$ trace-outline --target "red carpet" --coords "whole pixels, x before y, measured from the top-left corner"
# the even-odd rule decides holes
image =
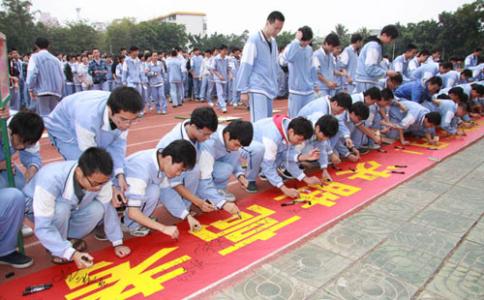
[[[222,212],[205,215],[199,219],[205,227],[195,235],[188,233],[186,224],[179,227],[181,234],[177,242],[160,233],[152,233],[144,238],[130,239],[127,243],[132,249],[132,254],[124,259],[117,259],[110,247],[93,253],[96,264],[88,270],[78,271],[73,264],[50,267],[31,275],[24,276],[0,285],[2,299],[19,299],[25,287],[36,284],[53,283],[53,288],[28,297],[35,299],[135,299],[146,297],[153,299],[177,299],[197,295],[270,256],[282,250],[331,223],[435,164],[440,160],[460,150],[484,136],[484,120],[480,119],[480,126],[467,131],[467,136],[441,140],[441,145],[437,147],[421,144],[412,144],[400,150],[393,145],[385,146],[386,153],[373,151],[363,157],[364,162],[342,164],[340,171],[330,170],[335,182],[325,186],[311,187],[301,187],[304,199],[311,201],[311,205],[300,203],[282,208],[280,204],[287,201],[274,189],[239,200],[238,205],[242,210],[241,219]]]

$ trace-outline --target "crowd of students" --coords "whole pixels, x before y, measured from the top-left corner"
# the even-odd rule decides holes
[[[200,230],[199,215],[219,210],[235,215],[239,214],[235,196],[226,189],[232,175],[246,192],[257,192],[257,179],[265,180],[289,197],[299,198],[299,191],[285,184],[286,180],[295,179],[311,185],[333,181],[327,167],[345,160],[357,162],[365,153],[397,140],[405,145],[409,136],[424,137],[430,144],[437,144],[441,135],[465,134],[463,129],[472,126],[472,119],[481,118],[484,103],[483,64],[479,64],[480,49],[475,49],[462,66],[457,62],[439,62],[440,53],[417,49],[412,44],[391,63],[384,60],[382,45],[392,43],[400,34],[394,25],[385,26],[378,36],[372,36],[364,44],[360,34],[353,35],[349,46],[341,51],[339,37],[332,32],[315,52],[311,47],[313,36],[311,28],[304,26],[299,29],[293,41],[279,53],[275,38],[284,25],[284,16],[276,11],[270,14],[263,29],[250,36],[243,50],[232,49],[230,56],[226,46],[206,51],[203,58],[197,48],[190,55],[174,49],[168,56],[155,52],[140,56],[138,47],[131,47],[126,54],[122,53],[117,64],[108,57],[102,59],[98,49],[93,49],[91,56],[67,57],[64,63],[48,52],[48,41],[41,38],[36,40],[37,52],[30,57],[27,68],[20,61],[16,52],[11,52],[10,68],[24,71],[12,78],[14,104],[37,111],[22,110],[10,116],[9,109],[1,110],[1,118],[7,118],[11,153],[18,152],[23,168],[14,167],[16,188],[7,187],[5,158],[0,153],[0,262],[15,267],[29,267],[33,259],[16,251],[16,237],[25,217],[33,221],[35,235],[50,254],[53,263],[62,264],[74,261],[79,268],[89,267],[96,259],[88,252],[84,237],[94,231],[97,239],[111,242],[115,255],[123,258],[132,251],[123,242],[123,234],[140,237],[156,230],[176,239],[179,234],[177,224],[187,221],[191,230]],[[174,108],[181,105],[186,98],[209,102],[192,111],[190,118],[177,124],[170,132],[161,137],[156,147],[126,156],[128,130],[137,119],[154,104],[161,115],[167,112],[167,94]],[[215,107],[224,113],[228,104],[236,106],[241,103],[250,107],[251,122],[238,120],[225,125],[219,124]],[[45,129],[50,141],[65,160],[43,166],[38,142]],[[273,114],[272,102],[286,84],[288,92],[288,115]],[[287,84],[282,77],[287,68]]]

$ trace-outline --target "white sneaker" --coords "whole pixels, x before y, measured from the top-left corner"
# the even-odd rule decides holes
[[[22,231],[22,235],[23,237],[27,237],[32,236],[34,232],[33,233],[33,229],[24,224],[23,225],[21,231]]]
[[[122,231],[130,234],[131,236],[136,237],[143,237],[149,234],[150,233],[150,229],[143,226],[141,226],[135,229],[132,229],[127,226],[123,223],[121,223],[121,227]]]
[[[381,148],[382,147],[378,144],[372,143],[373,144],[369,144],[367,148],[373,150],[377,150]]]
[[[236,198],[235,195],[227,191],[222,189],[218,189],[217,192],[224,197],[224,199],[228,202],[235,202]]]

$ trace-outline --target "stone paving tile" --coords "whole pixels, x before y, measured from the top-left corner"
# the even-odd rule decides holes
[[[471,226],[474,222],[474,219],[472,219],[455,214],[442,210],[428,208],[412,219],[412,223],[419,224],[425,226],[429,226],[452,234],[459,235],[463,235]]]
[[[480,217],[480,216],[484,211],[484,199],[483,190],[471,189],[458,186],[454,186],[451,190],[444,194],[442,196],[429,206],[429,208],[443,210],[469,218],[474,219],[474,220]]]
[[[484,218],[482,218],[479,223],[476,224],[476,225],[471,231],[467,237],[467,241],[468,240],[481,244],[483,247],[484,245]]]
[[[451,263],[446,263],[436,276],[433,279],[427,287],[426,290],[451,299],[481,300],[484,299],[484,271],[477,270],[468,268],[462,265],[458,265]]]
[[[327,290],[322,288],[320,289],[319,289],[304,300],[343,300],[343,298],[337,296],[332,294]]]
[[[319,236],[315,237],[311,242],[340,255],[354,260],[358,259],[373,248],[384,239],[384,236],[378,235],[372,233],[359,230],[358,226],[353,224],[348,223],[344,224],[340,223]]]
[[[484,186],[484,164],[483,162],[480,166],[475,169],[470,173],[460,180],[457,184],[459,186],[473,189],[482,190]]]
[[[451,300],[441,295],[439,295],[433,292],[427,291],[429,290],[425,290],[415,299],[420,300]]]
[[[236,284],[235,286],[225,290],[223,292],[225,298],[216,298],[219,299],[269,299],[273,300],[292,299],[304,299],[317,289],[302,282],[291,276],[289,276],[267,264],[258,270],[251,276]]]
[[[383,271],[377,267],[372,265],[359,263],[348,269],[323,288],[339,298],[351,300],[370,299],[410,299],[413,294],[417,291],[417,288]]]
[[[397,219],[403,221],[407,221],[410,219],[420,211],[422,210],[422,205],[417,205],[407,200],[413,197],[409,192],[409,194],[398,191],[394,191],[384,197],[385,198],[378,201],[372,204],[364,210],[367,213],[374,213],[380,215],[385,218]],[[414,198],[419,196],[413,196]]]
[[[392,241],[414,249],[418,249],[438,258],[444,259],[456,245],[461,237],[447,233],[444,233],[434,228],[417,224],[410,223],[406,223],[397,231],[392,234],[388,239]]]
[[[341,224],[347,225],[352,225],[354,229],[362,232],[372,234],[377,236],[384,237],[388,236],[389,234],[397,229],[403,221],[396,219],[389,219],[384,216],[363,210],[360,212],[341,222]]]
[[[474,169],[475,165],[472,161],[457,159],[449,159],[437,165],[425,173],[425,178],[436,181],[448,184],[454,184],[461,180],[465,176]]]
[[[464,241],[450,258],[449,262],[462,266],[466,267],[471,268],[484,274],[484,247],[480,244],[468,241]]]
[[[377,266],[386,272],[404,281],[416,286],[420,286],[424,284],[429,276],[433,274],[437,269],[441,262],[441,259],[435,257],[421,250],[404,246],[401,244],[391,241],[387,241],[374,250],[364,261],[372,265]]]
[[[295,278],[299,281],[303,282],[316,288],[320,287],[330,280],[334,276],[350,265],[352,261],[326,249],[320,247],[311,243],[308,243],[303,246],[286,255],[283,256],[270,264],[275,268],[281,271],[287,275]]]
[[[401,191],[406,192],[407,188],[411,196],[416,192],[415,190],[422,192],[421,197],[426,198],[433,195],[430,194],[432,193],[436,195],[431,199],[433,199],[451,189],[452,185],[451,184],[439,182],[432,179],[432,178],[426,174],[428,173],[424,173],[404,183],[395,189],[395,191]],[[420,199],[416,197],[410,197],[415,201]],[[416,202],[420,204],[420,201]]]

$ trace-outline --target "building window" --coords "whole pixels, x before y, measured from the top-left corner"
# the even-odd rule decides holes
[[[207,29],[207,23],[203,23],[203,31],[206,31]]]
[[[168,18],[168,20],[172,21],[176,21],[176,15],[170,15]]]

